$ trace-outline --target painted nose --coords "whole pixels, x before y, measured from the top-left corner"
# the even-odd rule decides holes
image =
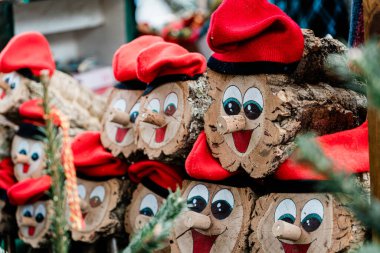
[[[231,116],[219,116],[217,120],[217,131],[222,135],[230,133],[239,131],[244,129],[246,125],[246,120],[244,116],[240,115],[235,115]]]
[[[20,163],[25,164],[29,163],[29,159],[28,156],[21,154],[17,154],[15,158],[16,163]]]
[[[196,212],[190,211],[186,211],[183,216],[183,220],[185,227],[190,228],[205,230],[207,230],[211,225],[211,219],[207,216]]]
[[[37,225],[35,220],[33,218],[29,217],[22,216],[21,221],[21,222],[23,226],[34,227]]]
[[[146,112],[141,115],[142,119],[142,123],[143,122],[155,125],[155,126],[160,127],[164,126],[166,122],[164,116],[158,113],[148,110]]]
[[[151,217],[144,215],[140,214],[136,217],[135,224],[135,228],[138,230],[142,229],[144,225],[148,223],[150,221]]]
[[[88,208],[88,205],[86,201],[85,203],[85,201],[81,199],[80,202],[80,208],[82,212],[86,212]]]
[[[301,236],[301,229],[297,226],[281,220],[275,222],[272,227],[272,232],[275,237],[279,239],[284,239],[288,240],[295,241],[299,240]]]
[[[9,85],[7,85],[4,81],[0,80],[0,88],[6,91],[7,90],[10,88]]]
[[[126,113],[119,110],[113,109],[110,113],[109,117],[111,122],[119,124],[125,127],[129,125],[130,121],[130,118],[129,114]]]

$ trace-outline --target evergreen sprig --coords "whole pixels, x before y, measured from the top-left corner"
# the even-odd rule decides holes
[[[169,236],[175,220],[185,208],[185,201],[181,198],[179,189],[177,189],[175,193],[171,192],[155,216],[140,230],[135,234],[127,248],[122,253],[147,253],[152,252],[159,249],[163,247],[165,242]]]

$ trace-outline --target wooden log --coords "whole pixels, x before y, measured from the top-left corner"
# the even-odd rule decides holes
[[[240,115],[235,115],[233,116],[220,116],[217,121],[217,128],[218,132],[222,135],[226,134],[231,133],[242,130],[245,128],[246,121],[244,116]]]
[[[182,196],[187,201],[190,212],[185,212],[174,227],[174,241],[173,249],[178,248],[180,252],[188,253],[193,252],[248,252],[248,246],[249,223],[254,205],[255,195],[250,188],[239,188],[209,183],[185,180],[183,183]],[[188,220],[189,215],[193,218],[191,223],[195,222],[195,227],[190,224],[184,225]],[[200,224],[203,222],[198,222],[201,216],[205,224]],[[207,217],[210,222],[209,225],[204,217]],[[204,251],[197,251],[202,249]]]
[[[146,155],[151,159],[168,162],[179,161],[181,164],[187,156],[199,134],[203,129],[204,122],[203,119],[204,114],[211,102],[211,98],[207,95],[208,85],[205,74],[196,80],[183,81],[167,83],[159,86],[146,96],[142,97],[142,103],[141,114],[147,113],[150,110],[158,113],[154,115],[161,115],[160,118],[164,118],[165,122],[164,124],[160,121],[157,125],[164,125],[159,127],[149,123],[143,122],[142,118],[138,119],[137,128],[138,133],[137,142],[138,148],[143,150]]]
[[[287,240],[296,241],[301,237],[301,230],[299,227],[287,222],[280,220],[279,220],[275,222],[272,227],[272,232],[273,236],[279,239],[283,239]]]
[[[166,123],[164,116],[158,113],[152,112],[152,111],[148,109],[140,116],[142,117],[141,120],[142,122],[151,124],[156,126],[157,127],[163,127]]]
[[[15,213],[16,209],[14,206],[10,205],[8,201],[3,199],[0,199],[0,237],[5,237],[6,235],[13,236],[13,237],[17,235],[17,226],[15,218]],[[6,194],[4,191],[2,194]]]
[[[284,247],[290,252],[296,252],[297,250],[301,252],[345,252],[351,249],[357,248],[364,240],[365,233],[363,228],[355,219],[353,215],[344,206],[340,195],[326,193],[270,193],[272,194],[262,196],[256,201],[255,208],[252,215],[251,226],[252,233],[249,237],[251,252],[267,252],[265,253],[284,252]],[[292,228],[297,227],[293,236],[285,236],[286,240],[279,237],[273,230],[274,224],[282,224]]]
[[[15,125],[7,120],[1,114],[0,117],[0,160],[1,160],[6,157],[10,157],[10,152],[11,142],[14,135],[16,131],[16,125]]]
[[[187,228],[192,229],[196,229],[207,230],[211,225],[211,219],[207,216],[196,212],[188,211],[183,214],[184,218],[184,224]]]

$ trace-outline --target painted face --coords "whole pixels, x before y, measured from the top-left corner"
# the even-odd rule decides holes
[[[16,213],[16,218],[19,229],[19,237],[25,242],[32,245],[32,247],[38,247],[45,242],[51,223],[51,209],[52,201],[38,201],[33,204],[21,206],[18,207]]]
[[[174,228],[176,241],[181,252],[192,252],[196,253],[215,252],[243,252],[246,248],[247,234],[249,226],[249,221],[254,199],[253,193],[247,188],[238,188],[206,183],[185,181],[185,185],[182,197],[187,200],[188,210],[180,219],[184,222],[179,221]],[[192,221],[189,226],[189,221]]]
[[[297,252],[301,253],[314,252],[340,252],[348,246],[348,240],[341,240],[341,236],[350,237],[351,229],[351,219],[347,211],[342,206],[338,206],[331,194],[271,194],[268,196],[261,197],[256,203],[256,207],[254,212],[258,216],[253,218],[251,225],[254,231],[250,238],[254,243],[254,248],[260,248],[262,252],[281,252],[288,253]]]
[[[273,150],[268,146],[277,142],[279,132],[271,120],[276,114],[275,110],[277,98],[271,92],[265,75],[239,76],[224,76],[209,70],[209,78],[211,87],[209,95],[215,99],[205,115],[205,130],[210,148],[220,161],[223,167],[231,171],[236,171],[240,165],[249,173],[255,177],[267,174],[267,171],[262,172],[254,171],[256,164],[267,164],[271,157]]]
[[[139,146],[143,147],[150,158],[158,157],[163,152],[166,154],[170,154],[176,151],[175,146],[180,144],[187,134],[185,126],[181,122],[189,122],[190,112],[186,102],[185,101],[188,96],[188,88],[186,82],[180,83],[173,83],[175,82],[162,85],[155,89],[146,97],[138,124],[139,138]]]
[[[111,219],[111,213],[116,207],[121,194],[120,189],[120,181],[114,178],[104,182],[98,182],[85,180],[78,178],[78,192],[80,200],[80,204],[82,215],[85,225],[84,230],[78,231],[72,230],[72,238],[77,241],[94,242],[98,237],[98,232],[103,232],[108,229],[111,230],[118,224],[118,220]]]
[[[17,180],[21,181],[28,178],[37,178],[41,176],[46,165],[45,162],[45,147],[43,142],[31,139],[24,138],[19,136],[15,135],[13,139],[11,150],[11,154],[12,160],[14,164],[14,173]]]
[[[146,224],[151,218],[151,217],[155,216],[157,212],[161,206],[164,200],[161,196],[157,195],[141,184],[140,183],[135,191],[134,191],[131,203],[127,208],[125,216],[125,228],[128,234],[134,234]]]
[[[114,89],[111,94],[108,103],[108,107],[102,121],[103,128],[101,138],[103,145],[110,150],[115,157],[122,152],[127,157],[136,150],[135,139],[135,123],[139,115],[140,107],[140,103],[139,99],[143,91],[137,90],[128,90]]]
[[[17,106],[19,102],[22,102],[23,100],[28,98],[29,93],[25,83],[31,81],[14,72],[6,74],[0,72],[0,113],[5,113],[13,107]]]

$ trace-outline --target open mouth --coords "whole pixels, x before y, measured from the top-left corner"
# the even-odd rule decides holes
[[[236,149],[241,153],[245,153],[246,152],[250,142],[253,130],[253,129],[249,130],[244,130],[233,132],[232,135]]]
[[[155,129],[155,142],[157,143],[161,143],[165,139],[165,135],[167,126],[165,125],[164,127],[158,128]]]
[[[30,165],[26,163],[24,164],[23,165],[23,173],[28,173],[30,166]]]
[[[81,214],[83,215],[82,216],[83,220],[85,219],[88,213],[86,212]]]
[[[118,143],[124,142],[123,141],[130,128],[123,128],[117,127],[115,138],[115,141]]]
[[[1,87],[0,89],[0,100],[4,98],[6,95],[5,89],[4,91]]]
[[[196,230],[192,229],[191,231],[193,240],[193,253],[209,253],[215,241],[219,235],[208,236],[198,232]]]
[[[29,226],[28,229],[28,234],[29,236],[33,236],[35,232],[35,227],[33,226]]]
[[[312,243],[304,244],[290,244],[280,241],[284,250],[284,253],[306,253],[308,250],[311,244]]]

